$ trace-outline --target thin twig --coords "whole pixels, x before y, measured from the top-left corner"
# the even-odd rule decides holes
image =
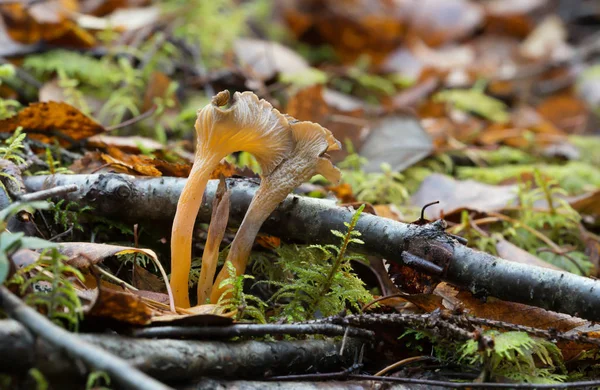
[[[112,131],[129,126],[145,119],[153,115],[156,110],[157,110],[157,106],[153,105],[151,108],[137,116],[136,116],[116,125],[107,127],[105,129],[108,133],[108,131]]]
[[[456,382],[437,380],[432,380],[416,378],[390,377],[382,377],[370,375],[362,375],[350,374],[347,378],[361,380],[370,380],[382,382],[395,382],[415,384],[421,384],[433,386],[440,386],[448,388],[497,388],[520,389],[559,389],[578,388],[600,386],[600,380],[547,384],[525,383],[492,383],[470,382]]]
[[[170,388],[136,369],[125,360],[109,353],[104,350],[85,341],[76,335],[66,331],[59,327],[30,307],[26,305],[5,287],[0,285],[0,306],[13,318],[19,321],[34,334],[44,340],[58,348],[67,351],[70,356],[81,360],[96,370],[105,372],[116,382],[127,389],[146,390],[169,390]]]
[[[550,340],[572,341],[573,342],[586,343],[600,346],[600,339],[588,336],[585,332],[581,334],[581,332],[572,334],[548,329],[548,330],[496,320],[476,317],[458,316],[450,316],[445,319],[463,326],[471,326],[475,325],[520,332],[524,332],[532,335]]]
[[[403,366],[414,362],[418,362],[428,360],[435,360],[435,358],[431,356],[415,356],[413,357],[405,358],[390,365],[381,370],[373,375],[378,376],[382,376],[387,373],[393,370],[397,370],[399,368]]]
[[[74,184],[60,186],[27,194],[20,196],[19,200],[22,202],[30,202],[34,201],[43,200],[53,197],[76,191],[78,190],[78,186]]]

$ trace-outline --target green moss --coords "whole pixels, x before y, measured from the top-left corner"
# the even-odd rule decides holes
[[[487,167],[461,167],[457,168],[457,177],[462,180],[471,179],[490,184],[499,184],[511,180],[516,180],[524,175],[531,177],[537,168],[544,176],[550,177],[557,181],[560,187],[567,191],[570,194],[579,194],[600,187],[600,170],[586,163],[573,161],[564,165],[534,164],[529,164],[509,166]]]

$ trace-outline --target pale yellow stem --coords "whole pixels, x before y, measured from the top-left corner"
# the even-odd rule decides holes
[[[207,183],[211,173],[217,166],[222,156],[204,156],[197,154],[194,164],[179,199],[173,223],[171,239],[171,286],[176,306],[186,308],[190,307],[189,295],[188,291],[189,275],[191,268],[191,256],[193,229]]]
[[[219,251],[220,244],[222,240],[226,230],[229,214],[230,193],[228,190],[219,201],[214,200],[212,214],[205,247],[202,258],[202,265],[197,287],[197,301],[198,305],[204,304],[211,294],[213,281],[218,261]]]
[[[278,188],[273,188],[266,177],[256,193],[233,241],[226,261],[230,261],[236,269],[236,275],[238,276],[245,273],[246,268],[253,244],[261,226],[277,206],[281,202],[286,198],[288,194],[293,188],[288,190],[287,186],[282,186]],[[219,273],[213,285],[210,297],[211,303],[217,303],[222,294],[230,287],[228,286],[219,287],[222,281],[230,277],[225,266]]]

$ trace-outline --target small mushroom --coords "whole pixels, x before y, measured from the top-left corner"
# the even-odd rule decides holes
[[[338,183],[340,179],[340,172],[332,163],[326,152],[340,149],[340,143],[335,139],[330,131],[315,123],[294,121],[289,116],[295,146],[289,157],[276,167],[272,173],[263,177],[260,186],[255,195],[232,243],[227,259],[235,267],[237,276],[243,274],[256,236],[261,226],[279,203],[283,201],[290,192],[316,174],[322,174],[325,178],[333,183]],[[220,272],[213,286],[211,296],[211,302],[216,303],[223,292],[227,290],[227,285],[219,289],[219,284],[229,276],[225,267]]]
[[[211,104],[199,110],[195,126],[197,134],[197,145],[194,163],[187,181],[181,193],[173,223],[171,241],[171,285],[176,305],[185,308],[190,306],[188,292],[189,273],[191,268],[191,251],[193,228],[207,182],[211,173],[217,166],[221,159],[237,151],[246,151],[254,155],[260,166],[263,175],[268,175],[289,153],[293,146],[293,141],[288,122],[284,115],[251,92],[235,93],[231,107],[221,108],[229,102],[229,91],[223,91],[213,97]]]

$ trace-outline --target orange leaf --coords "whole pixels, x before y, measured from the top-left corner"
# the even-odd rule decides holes
[[[24,130],[31,138],[50,144],[56,139],[64,146],[70,145],[74,141],[82,140],[105,131],[103,126],[85,115],[73,106],[63,102],[43,102],[39,103],[32,103],[13,117],[0,121],[0,132],[8,133],[14,132],[20,125]]]

